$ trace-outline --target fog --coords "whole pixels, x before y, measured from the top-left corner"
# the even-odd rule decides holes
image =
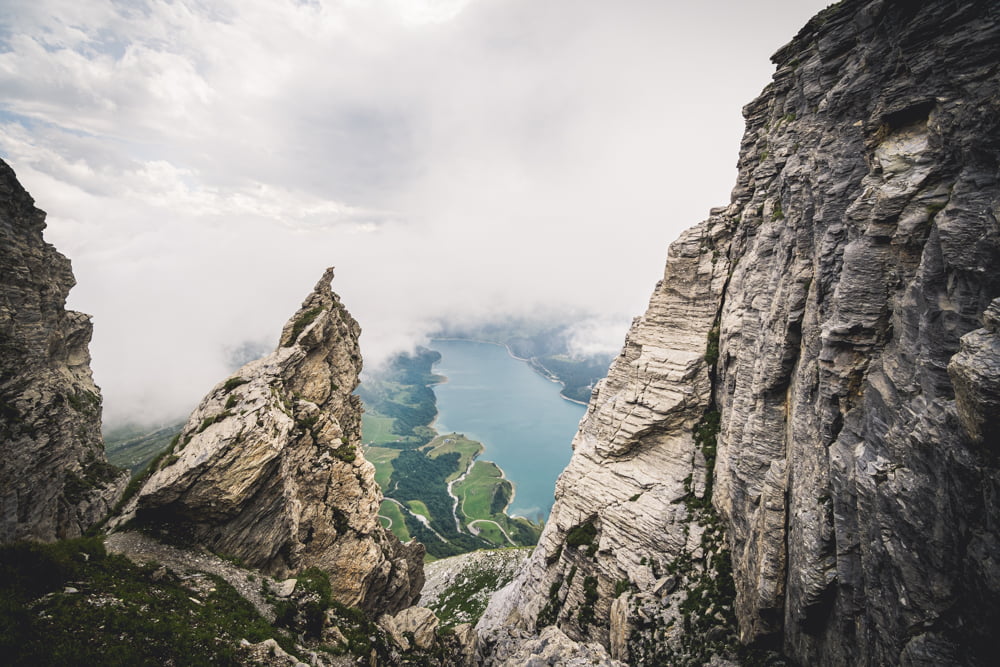
[[[441,322],[468,323],[509,314],[577,321],[574,348],[587,353],[619,347],[630,319],[641,312],[662,269],[667,246],[680,232],[729,200],[743,123],[740,110],[771,80],[770,56],[826,3],[797,1],[670,3],[659,0],[343,0],[135,1],[8,0],[0,22],[0,153],[48,216],[47,240],[72,259],[77,282],[67,305],[94,315],[93,370],[105,398],[106,421],[158,421],[182,416],[227,372],[235,350],[246,343],[274,345],[281,328],[329,265],[337,267],[334,288],[363,327],[362,348],[368,366],[421,342]]]

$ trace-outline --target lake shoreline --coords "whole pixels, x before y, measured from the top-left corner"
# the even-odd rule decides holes
[[[462,432],[465,437],[481,442],[486,448],[481,460],[489,460],[496,466],[502,479],[509,483],[512,493],[504,508],[504,514],[532,521],[544,520],[551,509],[556,480],[567,464],[571,453],[571,443],[585,408],[581,402],[569,400],[552,388],[553,379],[542,373],[529,361],[514,354],[509,346],[495,341],[455,337],[431,339],[432,350],[441,354],[439,375],[449,376],[449,384],[434,389],[437,411],[434,430]],[[495,346],[505,352],[491,351]]]
[[[539,362],[534,358],[523,358],[516,355],[508,344],[492,340],[458,337],[432,337],[430,342],[437,341],[450,341],[469,342],[493,345],[503,347],[511,358],[525,363],[540,376],[549,381],[560,385],[562,389],[559,394],[559,397],[568,402],[586,407],[589,403],[567,397],[562,391],[566,389],[566,384],[562,381],[549,369]]]

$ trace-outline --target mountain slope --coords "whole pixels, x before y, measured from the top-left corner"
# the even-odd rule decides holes
[[[993,566],[1000,557],[996,412],[1000,375],[994,299],[1000,295],[1000,196],[999,17],[994,2],[845,1],[822,12],[773,57],[778,67],[773,83],[744,110],[747,122],[732,202],[672,244],[665,275],[593,400],[574,444],[574,458],[558,483],[556,505],[534,554],[510,587],[495,598],[479,627],[498,652],[517,640],[518,628],[535,632],[553,623],[574,639],[599,641],[632,664],[701,664],[711,653],[736,658],[750,647],[781,650],[802,664],[987,664],[999,647],[990,623],[1000,614],[1000,584]]]
[[[128,482],[128,474],[106,462],[101,434],[101,395],[91,376],[89,346],[93,327],[87,314],[64,310],[67,295],[75,283],[69,260],[44,241],[45,213],[35,207],[31,197],[18,182],[12,169],[0,160],[0,543],[29,539],[48,541],[78,537],[107,513]]]

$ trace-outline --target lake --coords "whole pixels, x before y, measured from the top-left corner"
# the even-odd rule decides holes
[[[508,512],[534,520],[547,517],[552,505],[556,479],[568,463],[572,453],[571,444],[586,407],[560,398],[561,385],[545,379],[524,362],[511,357],[505,348],[494,344],[456,340],[433,340],[429,347],[442,355],[442,359],[434,368],[434,372],[447,377],[447,382],[434,387],[437,401],[438,417],[434,427],[440,433],[458,432],[483,443],[486,449],[481,458],[494,461],[514,484],[516,494]]]

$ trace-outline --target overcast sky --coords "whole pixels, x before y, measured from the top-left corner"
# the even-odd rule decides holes
[[[338,267],[334,287],[363,328],[362,349],[369,364],[415,342],[440,318],[471,320],[500,313],[539,313],[592,318],[585,329],[592,344],[619,347],[631,316],[640,314],[662,269],[668,243],[729,199],[743,124],[741,110],[771,79],[770,55],[788,41],[826,1],[499,0],[0,0],[0,153],[48,216],[47,239],[72,259],[78,282],[68,306],[94,315],[93,365],[109,421],[183,416],[225,374],[227,353],[245,341],[275,342],[281,327],[329,265]]]

